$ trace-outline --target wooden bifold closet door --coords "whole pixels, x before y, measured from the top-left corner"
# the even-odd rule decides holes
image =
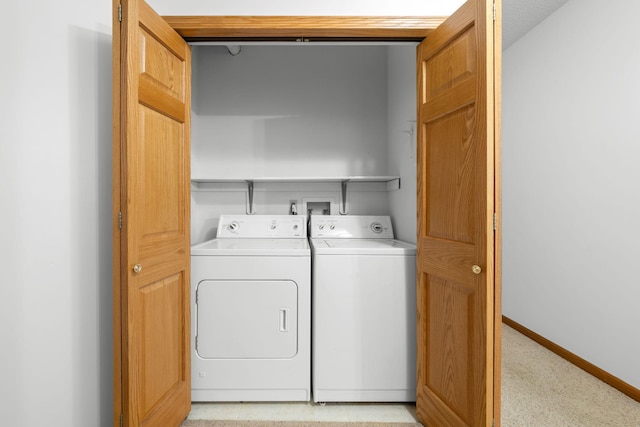
[[[500,326],[498,311],[499,291],[496,287],[496,238],[493,219],[497,218],[495,153],[497,148],[496,100],[500,84],[496,83],[493,4],[482,0],[469,0],[421,43],[418,52],[418,156],[417,324],[417,413],[424,425],[443,426],[491,426],[495,417],[499,425],[499,348]]]
[[[189,45],[142,0],[115,2],[114,39],[114,129],[114,182],[114,217],[119,218],[114,230],[114,262],[116,266],[114,291],[115,355],[116,396],[114,423],[129,426],[177,426],[190,412],[190,289],[189,276],[190,254],[190,104],[191,54]]]

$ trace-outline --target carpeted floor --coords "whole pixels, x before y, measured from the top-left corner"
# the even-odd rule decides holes
[[[503,324],[502,402],[502,427],[556,427],[560,426],[581,427],[640,427],[640,403],[632,399],[509,327]]]

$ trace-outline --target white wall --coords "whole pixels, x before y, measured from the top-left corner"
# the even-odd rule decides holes
[[[637,163],[640,156],[640,142],[637,123],[640,109],[640,51],[638,44],[640,33],[636,17],[640,15],[640,3],[618,0],[607,1],[606,8],[597,0],[571,0],[504,53],[503,83],[504,231],[503,262],[504,267],[503,312],[507,316],[632,385],[640,388],[638,361],[640,354],[640,281],[637,267],[640,256],[640,174]]]
[[[240,54],[232,57],[224,46],[194,46],[194,102],[192,114],[192,177],[204,178],[321,177],[388,175],[387,158],[387,46],[327,46],[307,44],[291,46],[243,45]],[[333,201],[331,214],[339,214],[340,181],[328,184],[283,184],[255,183],[254,212],[258,214],[288,214],[290,201],[296,201],[299,213],[304,213],[304,199],[325,199]],[[225,213],[246,213],[246,184],[215,186],[216,191],[192,191],[192,242],[199,242],[215,236],[215,229],[219,215]],[[349,183],[348,188],[348,210],[350,214],[389,214],[388,195],[384,184]],[[410,95],[408,102],[414,104],[415,95]]]
[[[209,1],[195,0],[150,0],[149,4],[162,15],[282,15],[286,16],[305,15],[324,15],[331,16],[335,15],[386,16],[407,16],[448,16],[462,4],[465,0],[398,0],[391,2],[364,0],[333,0],[311,1],[277,0],[264,1],[257,0]]]
[[[388,170],[390,175],[397,175],[401,177],[401,186],[400,190],[389,192],[390,213],[392,217],[395,235],[398,239],[414,243],[416,242],[417,215],[416,210],[416,152],[416,46],[390,46],[388,56],[388,124]]]
[[[0,225],[0,265],[2,272],[0,286],[0,424],[10,426],[88,427],[110,425],[112,406],[111,219],[111,11],[110,1],[89,2],[76,0],[60,3],[38,0],[29,2],[11,2],[3,5],[4,22],[0,27],[0,34],[4,41],[4,58],[0,72]]]
[[[198,57],[193,90],[197,93],[193,110],[194,122],[192,126],[192,177],[272,177],[382,175],[387,173],[387,138],[386,129],[387,93],[386,46],[329,46],[307,45],[303,46],[244,46],[238,55],[230,56],[224,46],[199,46],[193,51]]]

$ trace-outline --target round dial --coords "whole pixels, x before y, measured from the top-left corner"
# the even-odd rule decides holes
[[[375,222],[371,224],[371,230],[375,233],[379,234],[383,232],[383,226],[382,224],[378,222]]]

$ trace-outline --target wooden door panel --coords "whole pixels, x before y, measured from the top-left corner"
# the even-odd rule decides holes
[[[190,253],[190,168],[190,47],[142,0],[124,0],[122,4],[123,18],[118,31],[114,31],[114,62],[118,63],[114,77],[114,86],[119,89],[117,125],[114,134],[114,173],[119,175],[120,186],[114,197],[122,218],[122,229],[114,239],[121,270],[114,285],[114,316],[119,316],[115,338],[120,341],[120,363],[115,366],[117,376],[115,398],[125,426],[178,426],[190,411],[190,286],[189,275]]]
[[[141,244],[145,244],[147,240],[152,240],[151,244],[156,245],[162,244],[172,247],[175,243],[174,238],[185,239],[185,209],[184,190],[185,182],[182,152],[184,125],[171,118],[140,104],[138,115],[140,119],[140,133],[138,137],[138,155],[134,166],[140,179],[133,178],[134,184],[139,190],[141,199],[137,217]]]
[[[493,90],[493,24],[488,13],[492,8],[491,0],[469,0],[428,37],[418,49],[418,274],[417,305],[418,356],[417,413],[424,426],[490,426],[493,419],[495,390],[494,385],[495,332],[494,279],[495,254],[492,217],[495,210],[494,177],[495,94]]]
[[[158,40],[144,28],[140,29],[140,43],[142,50],[140,58],[141,73],[141,77],[152,84],[155,88],[155,93],[165,94],[178,100],[184,103],[185,99],[185,67],[182,59],[185,55],[183,48],[173,52],[167,43],[162,43]]]
[[[478,378],[468,374],[473,369],[473,365],[483,358],[475,353],[473,316],[459,316],[462,312],[473,313],[475,303],[475,294],[473,286],[468,286],[432,275],[424,278],[427,296],[425,312],[429,313],[427,335],[430,339],[426,342],[427,352],[430,356],[426,358],[425,386],[434,392],[428,395],[426,401],[430,411],[436,411],[438,406],[456,408],[455,416],[459,419],[454,425],[472,425],[477,411],[474,405],[475,395],[469,392],[478,388]]]
[[[426,175],[425,201],[430,213],[425,219],[425,237],[439,238],[464,242],[474,242],[474,220],[477,215],[474,197],[478,190],[477,174],[475,161],[477,149],[476,144],[472,143],[475,111],[473,104],[454,111],[435,120],[426,117],[423,134],[423,143],[425,154],[429,160]]]
[[[471,47],[475,45],[474,31],[468,30],[463,33],[453,42],[428,59],[424,65],[426,74],[424,93],[424,102],[429,103],[439,98],[443,102],[449,101],[459,103],[459,97],[452,99],[447,92],[469,85],[464,92],[468,93],[476,87],[474,78],[476,62],[475,52]],[[435,113],[433,106],[427,110],[430,115]]]
[[[484,311],[482,296],[478,296],[476,283],[465,284],[431,274],[425,274],[422,278],[423,285],[419,301],[423,305],[421,309],[426,317],[423,343],[425,347],[424,358],[420,360],[424,367],[420,385],[428,389],[420,403],[423,411],[428,412],[431,422],[426,425],[447,425],[476,426],[484,425],[484,408],[478,402],[485,402],[485,364],[486,358],[485,347],[477,343],[486,340],[486,333],[476,325],[477,319]]]
[[[172,394],[185,380],[184,376],[185,354],[181,351],[185,333],[182,317],[181,305],[190,297],[184,293],[184,277],[181,273],[148,284],[140,289],[138,297],[139,318],[141,337],[141,366],[137,382],[141,385],[141,401],[139,419],[145,419],[160,404],[167,393]]]
[[[449,113],[454,108],[473,102],[476,92],[477,42],[474,27],[474,19],[475,5],[468,1],[422,42],[424,52],[429,52],[427,57],[422,59],[420,72],[424,75],[423,86],[419,87],[421,97],[420,101],[424,106],[421,113],[433,119]]]

